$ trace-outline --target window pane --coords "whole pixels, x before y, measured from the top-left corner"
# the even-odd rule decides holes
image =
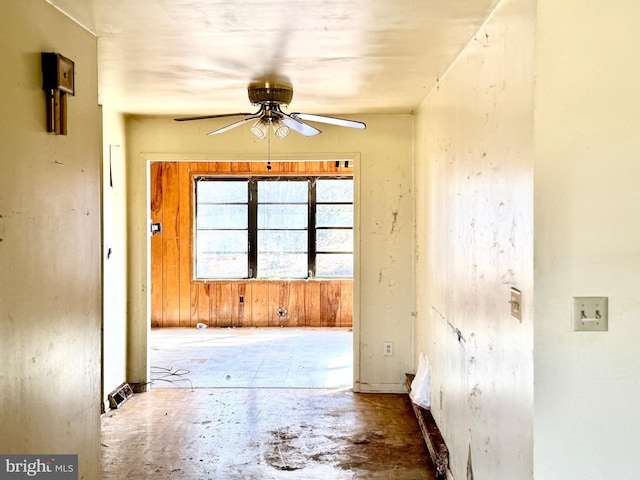
[[[227,230],[223,231],[209,230],[197,231],[197,255],[218,253],[244,254],[248,253],[248,234],[246,230]]]
[[[213,279],[228,278],[248,278],[248,255],[220,254],[199,254],[197,258],[196,274],[198,278],[205,279],[209,278]]]
[[[353,202],[353,179],[319,179],[316,183],[316,202]]]
[[[258,274],[259,278],[308,278],[308,273],[307,254],[270,254],[266,253],[258,256]]]
[[[353,276],[353,254],[316,254],[316,277],[332,277],[349,278]]]
[[[353,252],[353,232],[350,228],[349,230],[316,230],[316,250],[319,252]]]
[[[321,227],[353,227],[353,205],[317,205],[316,214],[316,226]]]
[[[195,273],[197,278],[213,279],[226,278],[248,278],[248,204],[249,181],[245,179],[239,180],[201,180],[197,180],[196,187],[197,204],[196,209],[196,260]]]
[[[213,231],[198,231],[196,241],[197,250],[196,259],[196,278],[248,278],[248,234],[246,230],[236,231]]]
[[[197,199],[198,203],[247,203],[248,199],[248,180],[234,181],[209,181],[199,180],[197,183]]]
[[[272,229],[306,229],[308,220],[308,209],[306,204],[304,205],[258,205],[258,228],[263,229],[269,228]]]
[[[306,203],[308,198],[308,181],[258,181],[258,199],[259,203]]]
[[[197,229],[246,229],[248,226],[248,207],[245,205],[199,205],[197,211]]]
[[[264,253],[306,253],[308,248],[308,240],[307,231],[277,231],[263,230],[258,232],[258,256]]]

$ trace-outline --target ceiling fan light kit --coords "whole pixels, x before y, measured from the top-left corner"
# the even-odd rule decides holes
[[[186,121],[221,118],[243,117],[238,120],[221,128],[211,131],[206,135],[216,135],[257,119],[249,130],[258,138],[267,138],[271,126],[277,138],[284,138],[293,130],[305,136],[312,136],[322,133],[318,128],[304,122],[308,121],[322,123],[351,128],[366,129],[366,124],[362,122],[318,115],[299,113],[286,114],[281,110],[282,105],[288,106],[293,97],[293,87],[282,83],[264,82],[252,82],[248,88],[248,96],[251,103],[260,109],[254,113],[237,113],[178,118],[174,120],[179,121]]]
[[[279,119],[277,119],[273,121],[273,126],[275,135],[279,138],[285,138],[290,132],[290,128]]]
[[[250,130],[256,137],[261,139],[266,137],[268,133],[269,126],[269,122],[264,118],[260,118],[251,126]]]

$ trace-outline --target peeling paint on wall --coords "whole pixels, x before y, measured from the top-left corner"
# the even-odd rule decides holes
[[[474,480],[473,468],[472,461],[471,449],[471,445],[469,445],[467,463],[467,477],[466,475],[467,480]]]

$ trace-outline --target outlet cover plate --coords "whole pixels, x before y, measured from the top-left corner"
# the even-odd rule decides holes
[[[608,331],[608,297],[573,297],[572,325],[574,331]]]

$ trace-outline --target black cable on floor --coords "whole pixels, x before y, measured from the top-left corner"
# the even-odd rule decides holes
[[[184,377],[190,373],[190,370],[180,368],[175,370],[171,367],[163,367],[151,366],[151,385],[156,381],[162,381],[174,384],[185,381],[189,383],[191,389],[193,392],[193,384],[189,378],[180,378]]]

